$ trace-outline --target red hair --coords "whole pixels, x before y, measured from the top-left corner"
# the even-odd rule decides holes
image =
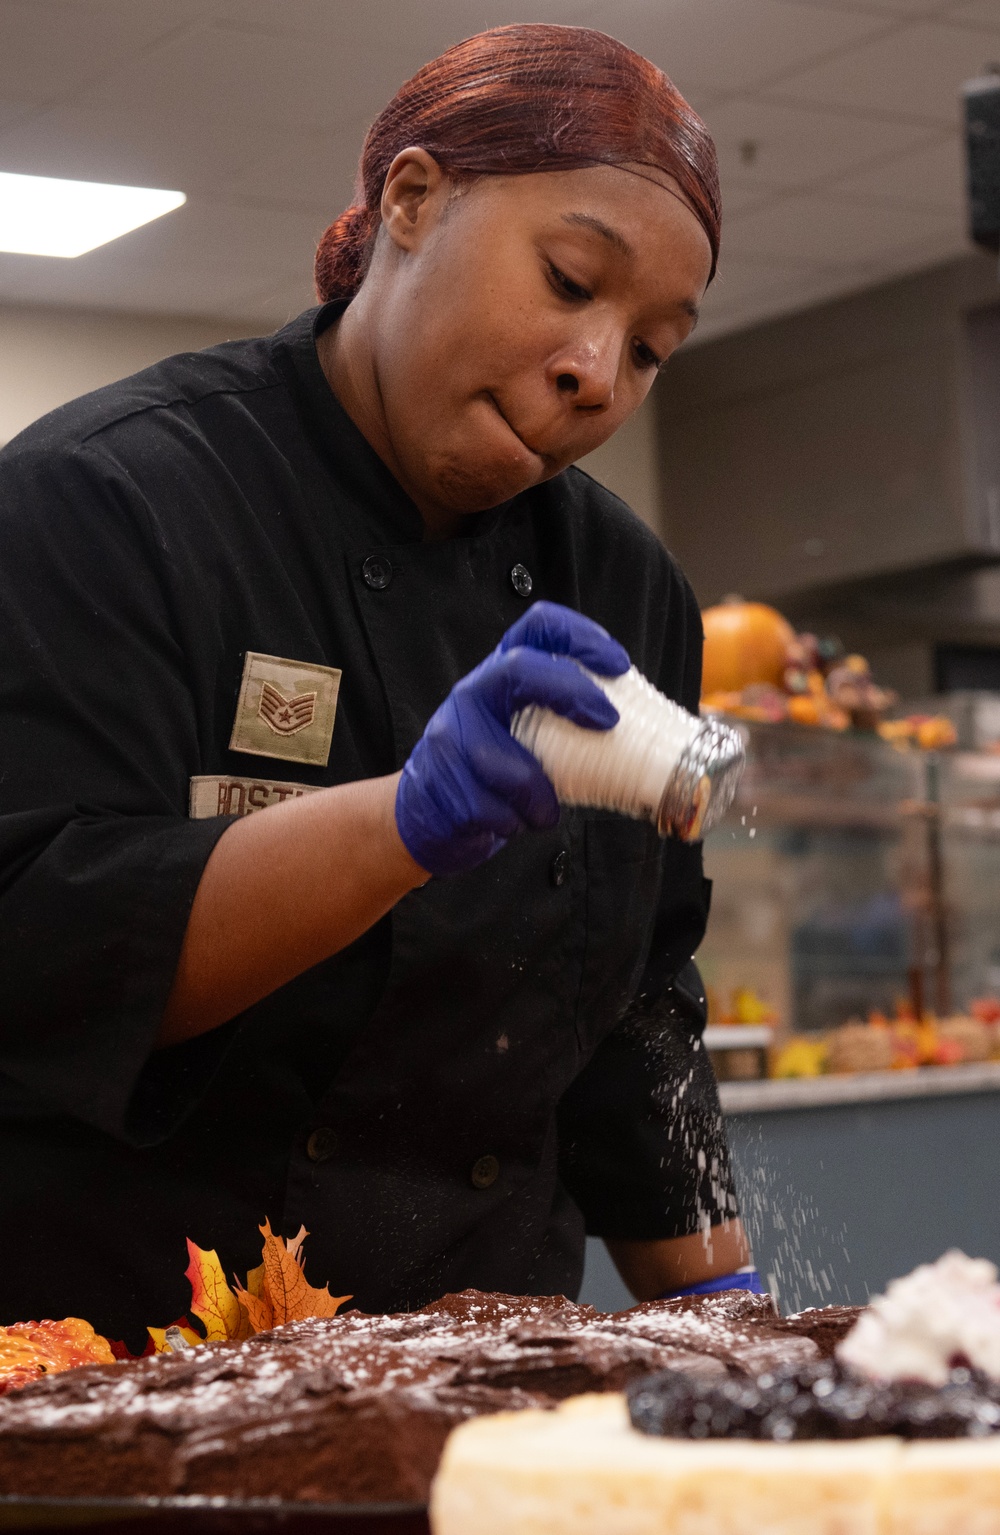
[[[319,299],[353,298],[365,276],[380,223],[380,204],[386,176],[397,153],[410,146],[423,147],[454,179],[572,169],[603,164],[645,166],[674,177],[710,240],[713,276],[719,251],[721,204],[715,146],[704,124],[661,70],[613,38],[592,29],[541,24],[519,24],[489,30],[457,44],[420,69],[397,93],[369,130],[361,156],[354,204],[329,226],[320,241],[314,266]]]

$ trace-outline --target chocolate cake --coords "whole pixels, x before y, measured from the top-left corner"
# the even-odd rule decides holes
[[[815,1343],[822,1359],[832,1357],[837,1346],[847,1335],[859,1318],[864,1308],[858,1306],[832,1305],[824,1308],[809,1308],[793,1316],[783,1319],[780,1325],[785,1334],[808,1337]]]
[[[685,1301],[647,1303],[610,1316],[560,1298],[519,1298],[465,1291],[412,1313],[378,1317],[352,1312],[329,1319],[288,1324],[239,1344],[217,1344],[118,1365],[88,1366],[40,1381],[0,1399],[0,1494],[79,1496],[200,1494],[344,1502],[425,1500],[448,1432],[465,1419],[508,1409],[548,1408],[582,1392],[619,1392],[636,1378],[671,1369],[705,1383],[816,1363],[821,1355],[811,1333],[823,1333],[823,1320],[779,1319],[769,1298],[734,1292]]]

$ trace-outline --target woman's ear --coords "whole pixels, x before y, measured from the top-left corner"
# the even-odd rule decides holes
[[[381,202],[382,225],[394,244],[402,250],[413,250],[438,221],[447,205],[450,192],[450,181],[434,158],[422,148],[410,146],[396,155],[386,175]]]

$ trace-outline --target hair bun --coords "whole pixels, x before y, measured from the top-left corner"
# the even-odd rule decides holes
[[[358,290],[367,268],[370,252],[371,220],[368,209],[364,205],[356,204],[348,208],[326,229],[319,242],[315,258],[314,273],[317,296],[323,303],[331,300],[352,298]]]

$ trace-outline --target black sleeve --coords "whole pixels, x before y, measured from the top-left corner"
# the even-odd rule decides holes
[[[559,1110],[561,1177],[583,1212],[588,1233],[612,1239],[651,1240],[686,1236],[738,1214],[727,1145],[714,1074],[701,1038],[704,1025],[704,998],[697,967],[691,962],[653,1004],[641,996],[564,1095]]]
[[[151,1048],[169,992],[192,901],[206,860],[229,820],[187,820],[185,799],[198,743],[196,711],[158,569],[159,554],[141,502],[126,477],[90,446],[51,446],[37,432],[28,447],[17,441],[0,456],[0,632],[3,636],[0,704],[0,1104],[35,1103],[42,1112],[67,1114],[138,1143],[160,1138],[180,1116],[226,1045],[227,1032],[151,1056]]]
[[[737,1214],[727,1143],[714,1074],[704,1046],[705,1002],[702,983],[692,957],[705,934],[711,890],[703,875],[701,844],[664,843],[661,893],[645,969],[633,999],[617,1028],[605,1039],[564,1096],[559,1107],[560,1176],[584,1214],[588,1233],[610,1238],[652,1240],[688,1235]],[[699,609],[687,581],[675,571],[670,607],[682,617],[671,624],[659,680],[661,688],[696,713],[700,695],[702,633]]]

